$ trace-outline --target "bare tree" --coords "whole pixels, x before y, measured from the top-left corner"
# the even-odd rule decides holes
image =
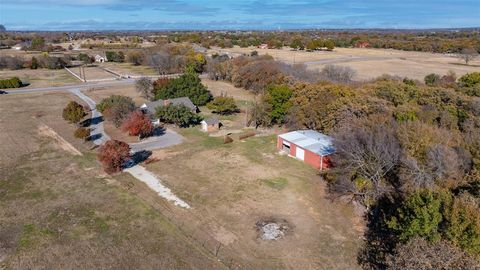
[[[321,70],[321,75],[324,79],[329,81],[346,83],[351,82],[356,74],[355,70],[349,67],[340,66],[332,65],[327,65]]]
[[[146,98],[147,100],[151,100],[154,98],[153,89],[153,82],[147,77],[142,77],[135,81],[135,85],[137,92],[139,92],[140,93],[142,97]]]
[[[465,64],[468,65],[470,61],[474,60],[478,55],[478,52],[473,48],[464,48],[458,56],[461,60],[465,61]]]
[[[334,134],[334,144],[336,148],[336,152],[333,160],[337,167],[337,173],[342,177],[347,177],[353,180],[368,181],[368,183],[361,184],[357,191],[354,195],[361,198],[363,203],[368,205],[368,201],[379,198],[391,188],[386,178],[387,174],[391,173],[399,163],[401,154],[401,149],[398,141],[396,137],[394,128],[390,125],[384,125],[375,121],[369,122],[363,120],[346,127]]]
[[[459,248],[444,240],[431,243],[428,242],[422,238],[414,238],[406,243],[398,246],[395,250],[395,254],[388,257],[387,260],[388,269],[397,270],[424,270],[447,269],[472,270],[480,270],[480,263],[472,256],[464,252]]]

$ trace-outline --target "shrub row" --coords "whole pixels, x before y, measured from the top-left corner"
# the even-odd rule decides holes
[[[13,88],[18,88],[22,86],[22,84],[21,80],[17,77],[12,77],[14,78],[0,80],[0,89]]]

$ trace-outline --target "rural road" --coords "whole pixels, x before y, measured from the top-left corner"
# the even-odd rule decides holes
[[[129,79],[123,80],[98,83],[86,83],[74,85],[55,87],[40,88],[24,89],[12,90],[8,92],[8,95],[13,94],[25,94],[32,93],[53,92],[57,91],[62,92],[68,92],[74,94],[87,103],[90,108],[92,113],[91,117],[92,121],[91,125],[92,131],[91,135],[94,140],[93,142],[97,145],[101,145],[110,139],[110,138],[104,129],[103,124],[102,114],[96,110],[96,105],[95,101],[80,91],[84,89],[95,87],[115,86],[118,85],[132,84],[136,81]],[[144,140],[144,141],[130,144],[131,150],[133,153],[144,150],[149,151],[156,149],[164,148],[179,144],[183,141],[183,137],[174,131],[168,130],[158,136],[153,136]]]

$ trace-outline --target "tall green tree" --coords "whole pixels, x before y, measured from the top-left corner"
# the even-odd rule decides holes
[[[270,85],[267,89],[266,93],[264,97],[264,102],[268,104],[268,110],[272,124],[283,124],[285,121],[285,117],[287,113],[291,106],[290,98],[292,97],[293,93],[292,89],[291,89],[286,85]]]
[[[440,239],[441,235],[439,231],[439,227],[442,220],[442,198],[437,194],[430,190],[422,190],[410,196],[397,211],[396,215],[386,222],[389,228],[393,229],[401,242],[406,242],[410,239],[417,236],[422,237],[430,241],[435,241]]]
[[[176,79],[171,80],[168,84],[159,89],[156,89],[155,99],[167,99],[181,97],[189,97],[194,104],[198,106],[202,106],[207,104],[212,98],[210,91],[202,84],[198,74],[192,68],[188,68],[186,72],[183,75]]]

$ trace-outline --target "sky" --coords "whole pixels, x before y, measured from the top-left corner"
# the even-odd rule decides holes
[[[346,0],[342,1],[318,0],[160,0],[0,0],[0,22],[9,30],[164,30],[174,29],[187,30],[259,30],[318,29],[385,28],[408,29],[447,28],[480,27],[480,0]]]

